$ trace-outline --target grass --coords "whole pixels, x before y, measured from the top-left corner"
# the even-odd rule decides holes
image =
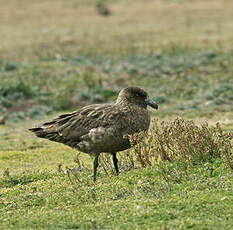
[[[107,229],[111,228],[118,229],[146,228],[165,229],[171,229],[175,228],[180,229],[186,228],[199,229],[231,229],[232,225],[232,176],[223,174],[208,179],[200,174],[204,172],[198,172],[198,178],[192,182],[185,181],[180,184],[175,183],[169,185],[162,183],[155,168],[129,172],[128,175],[122,175],[118,178],[104,179],[96,185],[88,182],[74,187],[64,177],[64,175],[50,174],[51,177],[43,178],[43,174],[39,175],[41,178],[39,182],[34,181],[23,186],[24,188],[23,192],[17,192],[11,189],[7,189],[3,197],[3,202],[7,208],[4,215],[1,218],[3,223],[2,227],[19,228],[73,229],[77,228],[86,229]],[[199,187],[193,187],[197,183]],[[17,185],[18,189],[23,185]]]
[[[233,174],[224,156],[230,157],[232,168],[232,147],[228,147],[232,138],[227,138],[227,133],[220,137],[221,129],[203,126],[199,128],[189,121],[176,120],[163,124],[154,123],[147,140],[130,150],[120,154],[120,169],[122,173],[118,176],[114,175],[112,165],[106,157],[101,158],[97,184],[92,182],[92,161],[87,155],[82,154],[75,158],[77,152],[61,144],[51,143],[45,140],[32,137],[25,129],[31,126],[31,122],[21,122],[20,126],[16,124],[5,126],[1,130],[2,141],[0,155],[0,165],[2,177],[0,179],[0,193],[1,229],[73,229],[77,228],[86,229],[130,229],[134,228],[157,229],[231,229],[233,224],[232,219],[232,206]],[[166,131],[170,130],[177,139],[172,148],[174,152],[170,156],[174,160],[159,162],[154,159],[156,154],[155,147],[160,143],[165,145],[174,143],[168,139],[164,143]],[[195,139],[199,141],[200,145],[205,144],[206,148],[202,152],[196,143],[184,137],[190,133],[194,136],[195,132]],[[151,166],[142,165],[138,155],[146,157],[149,152]],[[175,145],[185,146],[185,142],[193,152],[193,159],[189,158],[188,149],[182,147],[177,149]],[[209,150],[214,151],[210,156],[205,155]],[[229,155],[222,155],[227,147]],[[154,129],[162,133],[157,137]],[[128,154],[133,157],[134,164],[130,166],[132,158]],[[201,154],[206,158],[198,158]],[[180,138],[179,133],[185,138]],[[193,125],[193,131],[189,127]]]
[[[233,11],[232,1],[204,0],[155,0],[146,2],[141,0],[133,1],[128,0],[104,1],[113,14],[108,17],[102,17],[95,9],[96,0],[65,0],[19,1],[15,0],[1,1],[0,14],[1,27],[0,46],[0,224],[0,229],[232,229],[233,191],[232,164],[233,96],[232,79],[233,67],[232,31]],[[66,146],[34,137],[27,130],[32,125],[53,117],[55,114],[72,110],[90,103],[114,102],[121,88],[130,85],[136,85],[144,87],[159,105],[159,111],[150,114],[158,119],[140,145],[120,154],[120,176],[115,176],[110,158],[102,156],[97,183],[92,183],[92,159],[84,154],[77,155],[76,151]],[[168,161],[162,161],[163,157],[165,151]]]
[[[129,11],[126,1],[107,1],[113,13],[108,19],[97,14],[95,7],[96,1],[35,1],[24,1],[25,9],[21,11],[17,1],[13,0],[1,6],[1,20],[3,21],[0,51],[0,115],[12,121],[40,117],[55,111],[72,109],[93,102],[113,101],[121,88],[127,85],[137,85],[145,87],[161,106],[163,117],[169,114],[180,115],[190,117],[214,117],[221,118],[223,113],[228,119],[232,119],[231,109],[233,100],[232,77],[232,48],[231,43],[233,35],[231,30],[232,20],[232,9],[230,1],[194,1],[168,1],[156,0],[146,4],[142,1],[135,1]]]
[[[232,176],[220,162],[215,162],[213,165],[215,173],[211,174],[207,166],[191,167],[189,169],[192,174],[187,178],[179,169],[179,164],[173,163],[162,165],[171,172],[169,180],[167,181],[163,179],[163,172],[160,166],[134,170],[127,172],[123,171],[119,177],[100,177],[99,182],[94,185],[90,178],[84,178],[82,182],[73,184],[68,180],[67,175],[63,172],[46,171],[34,172],[26,172],[18,176],[12,176],[13,179],[6,178],[0,181],[4,187],[1,192],[1,207],[2,213],[1,217],[2,229],[20,229],[35,228],[40,229],[44,228],[49,229],[73,229],[77,228],[86,229],[107,229],[112,228],[116,229],[147,228],[164,229],[166,228],[171,229],[175,228],[180,229],[186,228],[199,229],[231,229],[232,225]],[[177,176],[181,178],[181,182],[177,180]]]
[[[124,1],[121,0],[109,2],[108,6],[113,12],[112,16],[105,18],[98,15],[93,4],[98,1],[80,1],[72,0],[68,2],[61,0],[55,2],[51,0],[38,2],[25,0],[19,4],[24,4],[24,9],[22,9],[16,0],[9,1],[1,6],[2,34],[0,42],[1,46],[1,58],[12,60],[22,60],[29,63],[33,60],[39,59],[50,56],[62,57],[82,55],[113,55],[133,53],[139,50],[145,52],[154,51],[175,44],[183,44],[183,47],[193,47],[206,49],[213,48],[217,48],[221,50],[232,48],[232,3],[228,1],[208,0],[204,1],[198,0],[194,3],[188,0],[172,1],[155,0],[146,3],[140,0],[132,2],[130,0]]]
[[[2,74],[0,77],[2,83],[0,87],[0,103],[1,107],[0,112],[11,120],[34,117],[51,113],[52,111],[73,109],[88,103],[100,103],[106,101],[114,101],[121,88],[127,85],[140,85],[147,89],[149,93],[160,105],[164,114],[181,113],[187,112],[192,115],[189,111],[203,113],[212,116],[224,113],[230,118],[233,104],[232,69],[233,64],[232,51],[223,53],[219,51],[203,51],[201,52],[176,50],[176,53],[166,53],[144,54],[140,53],[129,56],[117,57],[111,57],[97,56],[93,57],[87,56],[81,56],[77,58],[64,58],[60,60],[53,59],[43,60],[39,62],[25,65],[20,63],[14,64],[14,68],[9,69],[9,62],[2,63]],[[56,81],[56,87],[52,83]]]

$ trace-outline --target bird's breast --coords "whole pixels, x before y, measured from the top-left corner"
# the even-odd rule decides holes
[[[126,124],[128,128],[126,129],[129,135],[130,134],[131,134],[139,132],[148,130],[150,123],[150,119],[149,114],[147,109],[141,108],[140,109],[136,108],[132,108],[130,112],[128,113],[127,114]]]

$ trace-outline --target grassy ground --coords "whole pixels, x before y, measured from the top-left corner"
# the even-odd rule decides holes
[[[197,162],[193,165],[188,162],[178,160],[156,163],[143,169],[138,163],[135,168],[129,167],[129,163],[124,159],[128,151],[121,153],[120,158],[120,175],[116,176],[113,172],[112,166],[103,164],[99,167],[97,184],[92,182],[92,159],[85,154],[81,154],[78,159],[82,163],[78,164],[75,151],[66,146],[33,137],[27,130],[35,121],[19,122],[1,126],[0,133],[1,138],[0,147],[0,195],[1,229],[143,229],[231,229],[233,225],[232,219],[233,185],[233,175],[225,160],[218,157],[202,162]],[[150,146],[154,148],[161,135],[157,139],[151,132],[152,137],[149,144],[135,152],[130,152],[134,157],[136,153],[141,155],[151,153]],[[202,134],[194,137],[203,147],[203,152],[209,158],[205,146],[205,141],[214,136],[218,139],[220,135],[208,135],[206,140]],[[219,154],[218,150],[226,148],[226,140],[223,136],[220,146],[212,147],[214,154]],[[184,145],[183,140],[188,137],[187,133],[192,130],[187,127],[184,131],[180,144]],[[181,152],[188,156],[181,146],[174,154]],[[180,130],[175,127],[174,132],[181,134]],[[196,148],[202,153],[197,142]],[[169,140],[167,144],[173,144]],[[212,146],[212,142],[206,143]],[[180,136],[175,135],[179,140]],[[229,125],[224,128],[229,129]]]
[[[110,166],[106,171],[100,166],[98,181],[95,185],[92,181],[92,160],[84,154],[80,155],[81,166],[74,162],[76,152],[66,146],[35,138],[26,130],[33,125],[64,111],[68,111],[87,104],[114,101],[121,88],[130,85],[138,85],[144,87],[160,106],[159,111],[150,113],[161,120],[169,121],[177,116],[194,119],[197,124],[207,120],[210,125],[220,122],[225,132],[232,132],[233,128],[233,80],[233,51],[232,47],[233,33],[233,9],[231,1],[207,0],[183,0],[123,1],[106,1],[113,14],[108,17],[103,17],[96,12],[94,0],[84,1],[44,0],[38,1],[18,0],[1,1],[0,14],[1,29],[0,44],[0,123],[2,118],[6,118],[6,124],[0,125],[0,229],[197,229],[232,229],[233,191],[233,180],[231,170],[222,159],[218,157],[206,162],[194,165],[176,160],[157,164],[152,167],[142,168],[138,165],[136,169],[129,170],[122,154],[121,175],[115,176]]]
[[[0,179],[0,191],[1,229],[139,229],[231,229],[233,225],[232,219],[233,185],[233,175],[225,163],[218,158],[212,161],[199,164],[193,166],[187,162],[174,161],[155,164],[151,167],[142,168],[138,165],[135,169],[129,170],[122,157],[120,165],[121,174],[117,177],[109,167],[107,176],[102,166],[99,168],[98,183],[92,183],[91,159],[83,153],[80,157],[81,167],[73,161],[77,152],[65,146],[34,138],[25,129],[31,126],[31,122],[17,124],[1,128],[1,140],[0,165],[2,177]],[[125,156],[125,153],[120,156]]]

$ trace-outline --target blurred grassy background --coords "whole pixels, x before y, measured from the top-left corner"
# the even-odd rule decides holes
[[[58,0],[26,1],[9,0],[1,2],[0,17],[1,25],[0,48],[0,114],[10,120],[15,121],[38,116],[60,110],[70,110],[90,103],[110,101],[114,101],[121,88],[130,85],[136,85],[143,86],[160,105],[159,116],[176,115],[191,117],[222,118],[223,112],[227,123],[232,117],[233,87],[232,77],[233,69],[233,51],[232,47],[233,33],[233,3],[229,1],[208,0],[202,1],[177,0],[131,1],[103,1],[112,13],[107,18],[97,13],[96,6],[97,1],[78,1],[72,0],[66,1]]]
[[[26,61],[30,63],[34,60],[41,60],[41,58],[54,57],[60,56],[65,57],[85,55],[128,55],[133,52],[149,52],[162,51],[170,46],[177,46],[185,48],[195,48],[216,49],[223,50],[232,49],[232,39],[233,35],[232,24],[232,8],[233,4],[231,1],[205,0],[204,1],[198,0],[194,1],[186,0],[172,0],[132,1],[128,0],[122,1],[105,1],[113,14],[108,17],[103,17],[98,14],[95,8],[96,1],[58,0],[26,1],[9,0],[11,1],[1,1],[0,17],[1,21],[1,58],[12,60]]]

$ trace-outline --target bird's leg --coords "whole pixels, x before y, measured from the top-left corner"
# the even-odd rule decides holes
[[[113,162],[115,169],[116,173],[119,174],[118,161],[116,154],[117,153],[113,153]]]
[[[96,156],[93,163],[93,173],[94,171],[93,180],[95,183],[97,175],[98,161],[98,157],[100,156]]]

